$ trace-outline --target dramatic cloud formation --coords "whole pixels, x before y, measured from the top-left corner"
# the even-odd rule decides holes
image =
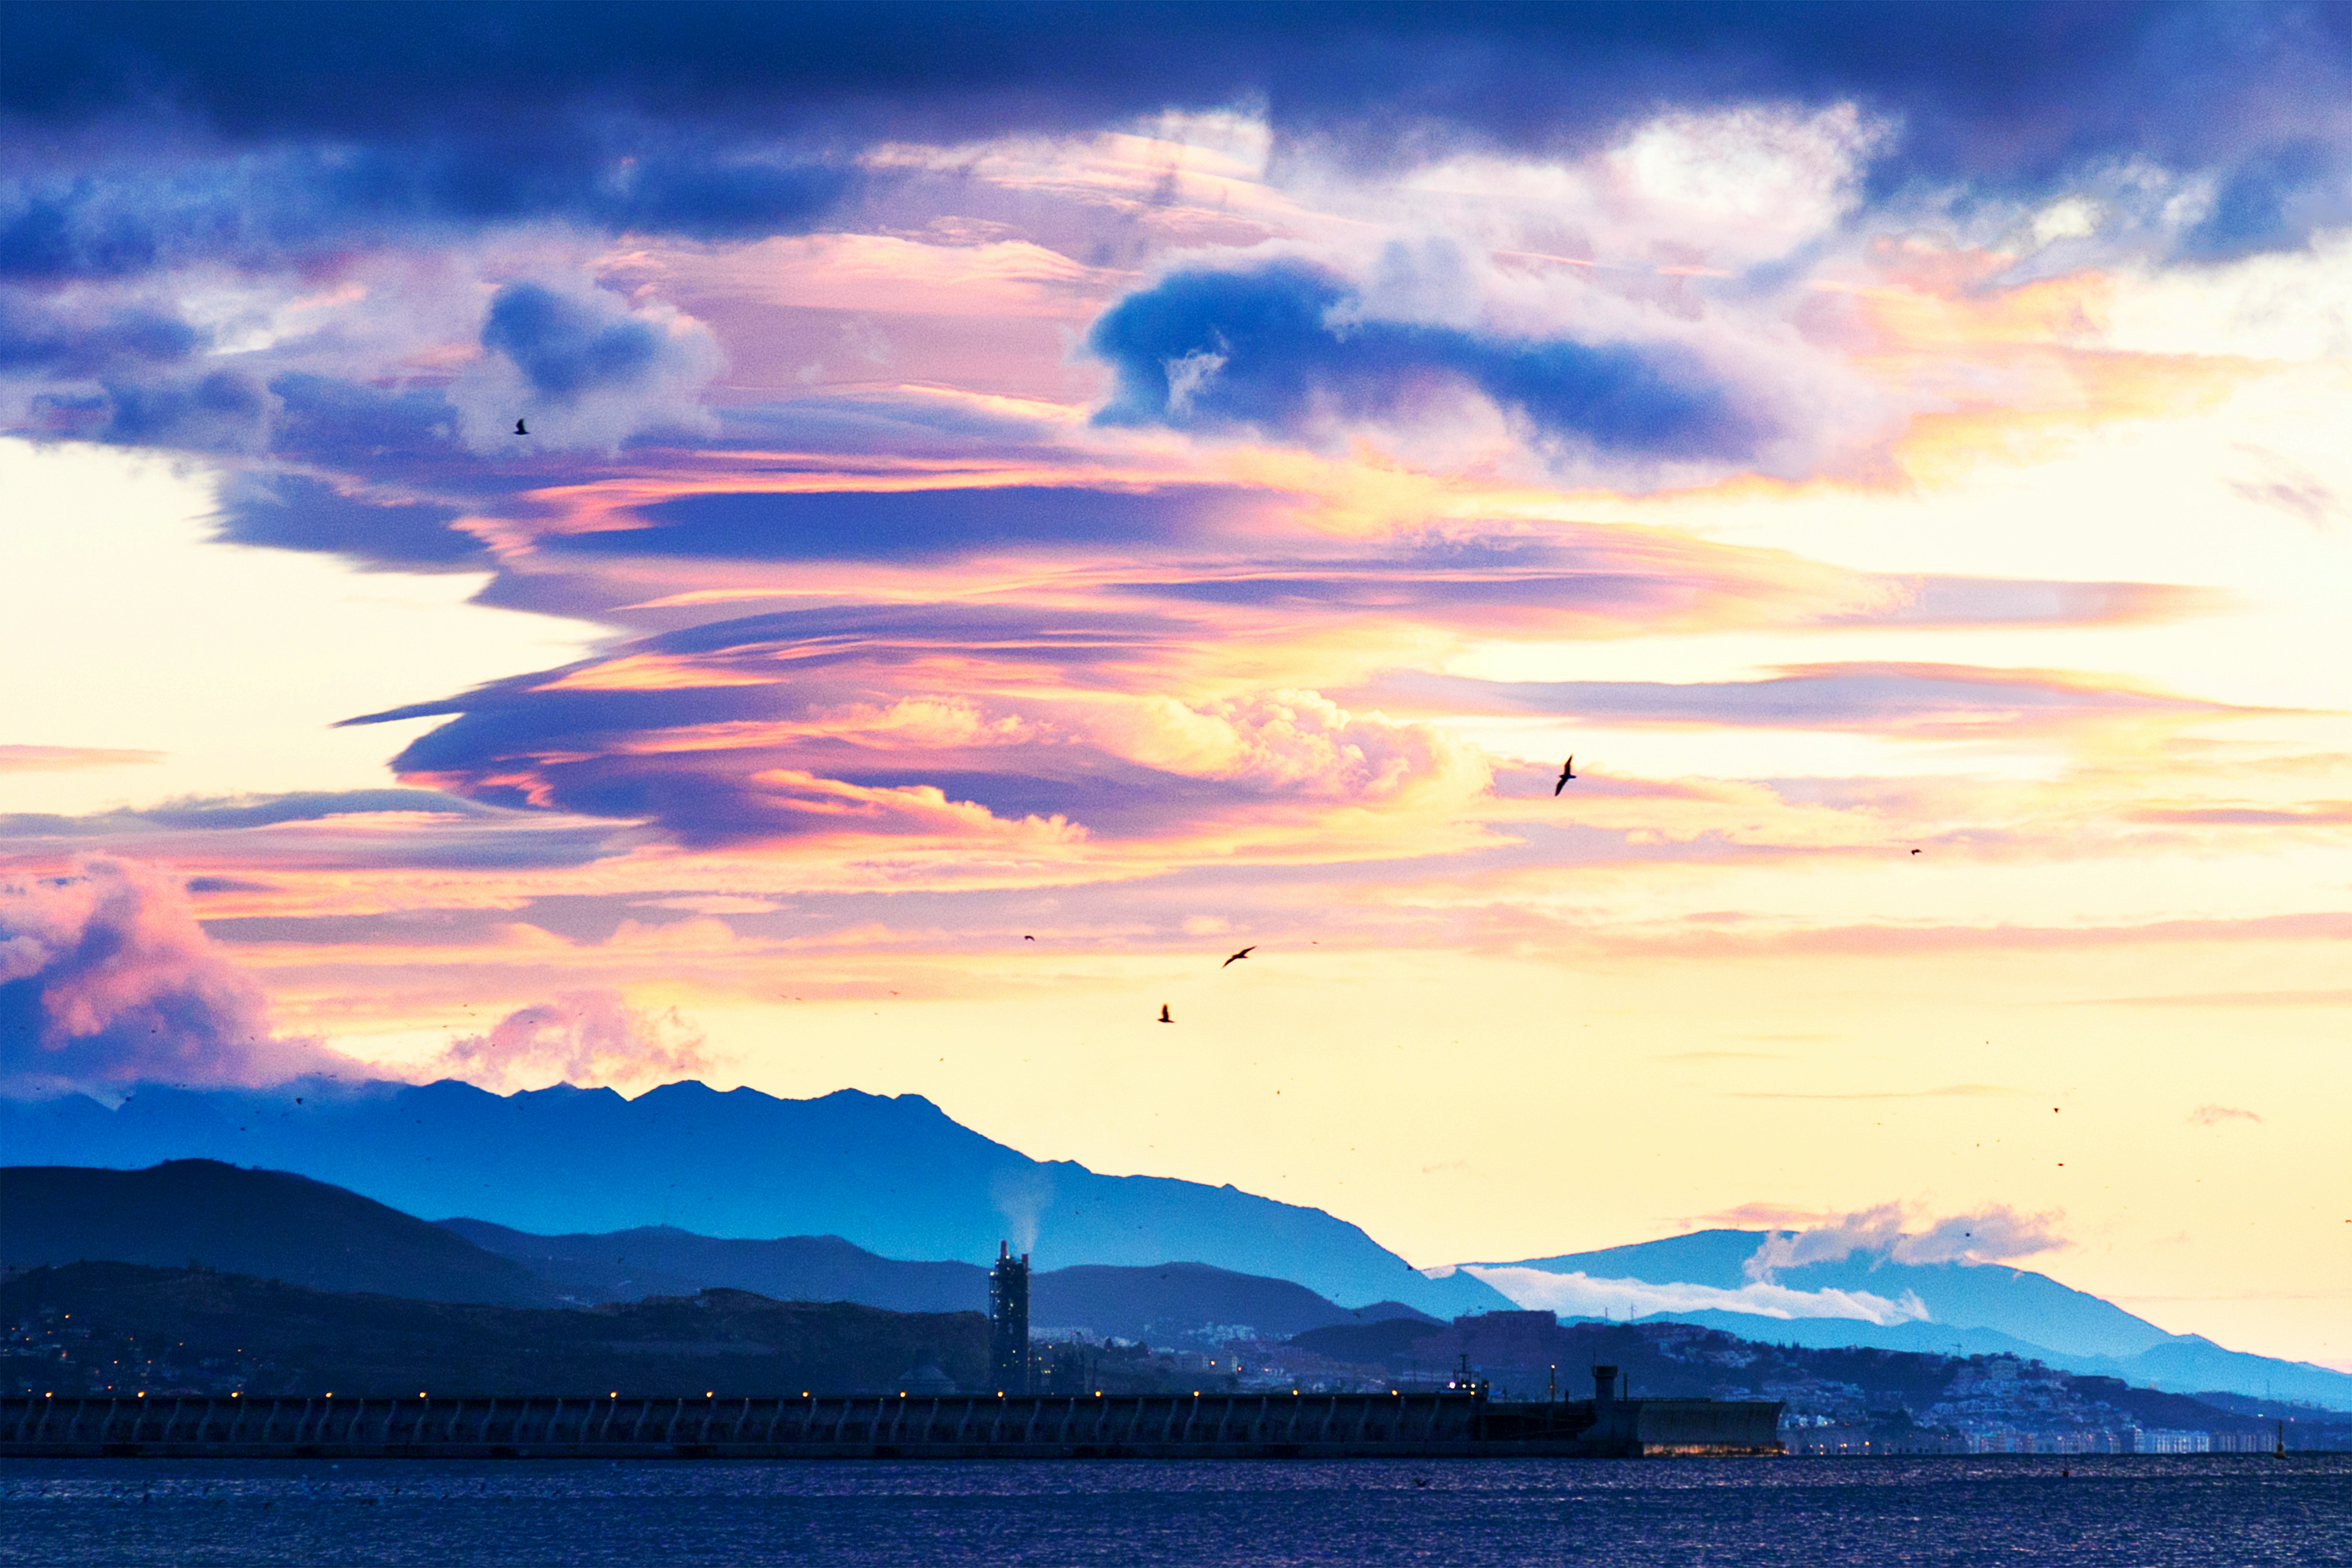
[[[1740,1220],[1775,1234],[1716,1304],[1769,1310],[1811,1264],[2059,1258],[2072,1283],[2186,1302],[2211,1279],[2281,1281],[2274,1298],[2198,1297],[2176,1323],[2347,1357],[2336,1254],[2249,1183],[2336,1191],[2352,804],[2352,664],[2341,607],[2352,516],[2352,20],[2309,4],[1631,5],[425,4],[8,5],[0,96],[1,662],[16,674],[0,746],[0,875],[19,889],[10,1083],[274,1074],[315,1034],[382,1066],[510,1083],[735,1074],[779,1092],[916,1092],[1038,1155],[1248,1185],[1341,1211],[1417,1259],[1544,1257],[1652,1234],[1769,1179],[1809,1208]],[[109,931],[159,1000],[101,1006]],[[1837,1308],[1893,1322],[1895,1292]]]
[[[308,1040],[274,1037],[262,989],[206,938],[176,883],[133,862],[93,858],[68,876],[0,883],[0,1090],[17,1094],[108,1090],[149,1081],[194,1085],[268,1083],[312,1071],[357,1070],[357,1065]]]
[[[1276,436],[1302,436],[1364,419],[1394,423],[1430,415],[1451,392],[1474,391],[1524,424],[1536,442],[1661,458],[1735,459],[1753,452],[1759,432],[1688,352],[1669,347],[1507,338],[1422,322],[1382,320],[1367,315],[1362,298],[1335,277],[1297,264],[1277,264],[1246,273],[1180,273],[1122,300],[1095,325],[1088,345],[1117,367],[1118,392],[1097,417],[1108,423],[1160,423],[1189,429],[1238,428]]]
[[[466,438],[479,450],[526,439],[542,446],[610,448],[640,431],[711,434],[716,426],[696,399],[701,389],[720,369],[724,359],[708,329],[665,306],[634,311],[619,298],[599,291],[569,296],[530,282],[507,284],[492,298],[480,337],[488,356],[478,371],[460,378],[451,396],[466,413]],[[518,439],[511,415],[538,417],[538,430]]]

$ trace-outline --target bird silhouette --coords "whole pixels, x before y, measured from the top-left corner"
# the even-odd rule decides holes
[[[1910,855],[1916,856],[1922,853],[1921,850],[1915,847],[1910,850]]]
[[[513,434],[518,436],[526,436],[530,434],[523,419],[518,418]]]
[[[1255,945],[1246,946],[1232,955],[1221,964],[1220,967],[1229,967],[1232,963],[1246,957],[1255,951]]]
[[[1566,783],[1575,779],[1572,769],[1573,755],[1570,753],[1564,763],[1562,772],[1555,785],[1555,798],[1559,795]]]
[[[1168,1004],[1162,1004],[1157,1022],[1168,1023],[1172,1022]]]
[[[1024,934],[1023,940],[1029,942],[1035,942],[1035,937],[1032,935]]]

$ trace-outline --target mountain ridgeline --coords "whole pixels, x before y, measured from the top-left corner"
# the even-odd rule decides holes
[[[1324,1212],[1223,1187],[1162,1177],[1102,1176],[1071,1161],[1038,1162],[959,1124],[919,1095],[877,1096],[847,1090],[801,1102],[679,1082],[627,1100],[607,1089],[559,1088],[499,1096],[463,1083],[345,1085],[308,1079],[268,1091],[197,1091],[144,1085],[113,1109],[79,1095],[33,1103],[0,1101],[0,1142],[12,1162],[128,1168],[193,1157],[299,1173],[427,1218],[467,1218],[540,1236],[615,1232],[665,1225],[714,1239],[835,1236],[883,1258],[988,1261],[1004,1237],[1035,1252],[1041,1270],[1069,1263],[1144,1266],[1182,1260],[1247,1275],[1285,1279],[1350,1308],[1391,1301],[1441,1317],[1509,1306],[1504,1295],[1465,1273],[1431,1281],[1353,1225]]]
[[[562,1304],[561,1290],[520,1263],[480,1249],[457,1234],[331,1185],[288,1173],[243,1170],[209,1160],[179,1160],[136,1171],[60,1167],[0,1167],[0,1264],[16,1270],[102,1260],[173,1269],[192,1265],[331,1291],[376,1293],[448,1302],[551,1307]]]
[[[365,1294],[452,1305],[615,1308],[719,1293],[793,1302],[853,1304],[906,1315],[984,1313],[988,1296],[986,1270],[961,1261],[905,1261],[877,1257],[837,1237],[791,1237],[764,1240],[712,1239],[662,1227],[597,1235],[539,1237],[470,1219],[431,1225],[347,1191],[288,1173],[244,1170],[209,1160],[179,1160],[137,1172],[68,1167],[0,1167],[0,1264],[14,1273],[107,1261],[279,1281],[324,1293]],[[1182,1262],[1141,1267],[1082,1265],[1033,1276],[1032,1321],[1038,1330],[1206,1349],[1236,1338],[1285,1338],[1311,1329],[1402,1320],[1426,1331],[1438,1321],[1395,1302],[1345,1309],[1294,1282]]]

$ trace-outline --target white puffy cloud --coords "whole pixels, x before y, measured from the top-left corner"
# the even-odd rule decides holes
[[[1910,1291],[1895,1300],[1869,1292],[1840,1290],[1799,1291],[1767,1283],[1752,1283],[1735,1290],[1683,1282],[1657,1283],[1633,1279],[1597,1278],[1580,1272],[1560,1274],[1531,1267],[1465,1265],[1466,1270],[1523,1308],[1576,1316],[1643,1316],[1657,1313],[1721,1311],[1776,1319],[1830,1318],[1866,1321],[1882,1326],[1930,1319],[1928,1308]]]

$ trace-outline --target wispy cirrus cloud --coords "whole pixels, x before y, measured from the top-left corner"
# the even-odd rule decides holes
[[[54,771],[114,768],[154,763],[162,759],[162,753],[145,749],[78,747],[57,747],[11,744],[0,746],[0,772]]]

